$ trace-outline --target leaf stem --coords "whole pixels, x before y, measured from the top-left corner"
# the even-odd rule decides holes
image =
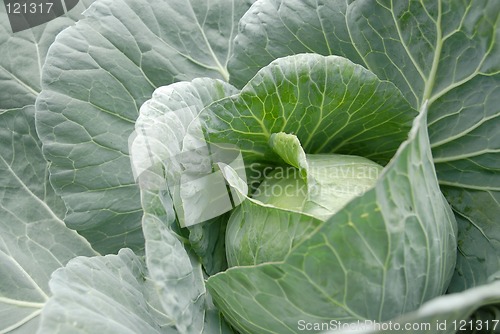
[[[426,82],[422,99],[422,101],[430,100],[431,94],[434,87],[435,80],[439,64],[439,61],[442,50],[442,32],[441,28],[442,4],[441,0],[438,0],[438,14],[436,24],[436,47],[434,53],[431,70],[429,74],[429,78]]]
[[[4,297],[0,297],[0,303],[1,303],[18,306],[21,307],[38,308],[40,309],[44,307],[45,303],[33,302],[18,300],[13,299]]]

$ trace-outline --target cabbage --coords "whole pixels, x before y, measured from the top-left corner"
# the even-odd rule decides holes
[[[270,145],[282,159],[291,164],[286,166],[278,166],[263,175],[263,180],[252,195],[255,204],[267,208],[272,207],[304,214],[316,219],[304,219],[292,228],[282,227],[283,219],[279,215],[266,219],[256,219],[259,209],[255,210],[255,205],[244,211],[243,207],[236,207],[228,220],[226,238],[226,252],[229,266],[253,265],[266,262],[284,260],[291,248],[309,235],[305,231],[311,222],[326,221],[354,198],[360,196],[374,186],[383,167],[368,159],[357,156],[334,154],[305,154],[296,136],[283,133],[277,133],[270,136]],[[281,233],[272,233],[281,230]]]

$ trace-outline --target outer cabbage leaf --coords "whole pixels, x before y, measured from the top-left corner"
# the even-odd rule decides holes
[[[61,199],[55,194],[48,181],[47,174],[48,165],[42,156],[41,145],[34,129],[34,106],[28,106],[22,109],[13,109],[0,114],[0,206],[0,333],[32,333],[36,330],[41,310],[50,295],[48,283],[52,272],[65,264],[72,258],[79,255],[96,255],[86,240],[73,231],[68,229],[62,220],[64,209]]]
[[[490,222],[487,217],[499,217],[500,204],[484,206],[478,202],[467,201],[474,196],[498,198],[500,189],[499,159],[500,139],[498,130],[500,110],[500,60],[498,56],[500,43],[500,2],[493,0],[463,1],[448,0],[432,1],[404,0],[356,0],[319,1],[279,0],[258,0],[241,20],[239,33],[235,40],[235,53],[229,64],[232,81],[240,87],[261,68],[277,58],[304,52],[314,52],[326,55],[342,55],[371,70],[381,79],[393,82],[416,109],[429,99],[429,135],[439,181],[459,220],[466,216],[467,224],[461,224],[461,239],[464,243],[473,240],[465,253],[461,251],[454,289],[482,284],[488,272],[500,270],[500,249],[494,241],[500,232],[500,225]],[[469,273],[460,272],[462,265],[479,269]],[[478,237],[483,231],[491,231],[489,235]],[[485,213],[471,215],[468,210]],[[483,253],[484,246],[493,251]]]
[[[118,254],[92,258],[78,257],[72,260],[63,268],[56,270],[50,282],[50,288],[53,294],[42,313],[42,320],[38,333],[173,333],[177,333],[172,326],[171,320],[162,312],[156,292],[153,285],[147,276],[147,270],[143,261],[129,249],[122,249]]]
[[[0,15],[4,18],[0,23],[0,53],[2,56],[0,59],[0,84],[2,88],[0,90],[0,113],[10,109],[21,108],[25,106],[34,104],[36,97],[41,89],[40,81],[41,69],[46,57],[48,49],[54,40],[57,34],[65,28],[71,25],[81,17],[81,12],[91,4],[95,0],[83,0],[78,2],[75,7],[63,16],[57,18],[45,24],[24,31],[13,33],[9,24],[5,6],[0,6]]]
[[[174,82],[204,76],[228,79],[226,63],[233,50],[231,45],[236,23],[249,6],[249,2],[223,1],[189,1],[98,0],[85,13],[85,18],[59,35],[49,52],[43,70],[42,92],[37,98],[37,129],[43,143],[44,156],[51,161],[50,180],[68,207],[66,223],[90,240],[95,248],[103,252],[113,252],[124,246],[141,249],[145,246],[139,222],[142,214],[138,188],[134,181],[129,162],[127,140],[134,128],[140,105],[148,99],[156,87]]]
[[[260,69],[278,58],[299,53],[316,53],[324,55],[342,55],[356,63],[364,63],[352,44],[346,22],[346,12],[348,4],[353,0],[340,0],[318,1],[307,0],[303,1],[295,0],[257,0],[240,20],[239,31],[235,39],[235,52],[229,62],[228,67],[231,74],[231,82],[238,87],[243,87]]]
[[[144,199],[152,200],[151,205],[157,204],[156,213],[152,214],[146,212],[143,221],[143,227],[146,240],[146,248],[147,264],[150,271],[151,282],[154,286],[157,297],[164,313],[170,318],[178,333],[229,334],[233,332],[214,305],[205,289],[203,272],[201,262],[195,254],[178,239],[180,239],[168,224],[173,224],[174,215],[159,215],[166,203],[155,203],[155,194],[143,194]]]
[[[361,31],[366,33],[376,23],[361,18],[375,9],[381,22],[392,19],[393,24],[383,30],[387,32],[397,33],[400,38],[398,49],[391,52],[387,51],[385,57],[394,64],[392,70],[376,71],[379,76],[394,81],[407,95],[413,94],[417,103],[421,104],[423,100],[429,99],[429,135],[438,177],[443,190],[459,219],[463,222],[463,217],[470,217],[468,224],[461,224],[460,248],[468,248],[467,253],[459,252],[459,266],[451,289],[456,292],[459,286],[468,287],[484,284],[489,273],[500,270],[500,249],[495,239],[500,232],[500,226],[483,217],[497,217],[500,213],[498,201],[487,207],[479,201],[463,205],[471,196],[499,198],[500,181],[498,153],[500,149],[500,137],[498,133],[500,110],[500,62],[498,56],[500,41],[500,3],[496,1],[478,1],[470,3],[451,1],[440,1],[421,4],[412,1],[407,4],[393,2],[390,7],[372,6],[367,3],[351,6],[352,25],[362,26],[359,35],[352,38],[360,44],[360,54],[366,54],[366,65],[373,70],[381,64],[377,55],[390,48],[384,45],[390,35],[382,34],[385,38],[362,43],[361,39],[375,37],[374,33],[361,37]],[[464,276],[460,269],[463,265],[478,268],[474,273],[469,272]],[[425,42],[415,43],[418,35],[417,30]],[[489,231],[481,238],[474,237],[482,231]],[[469,244],[465,241],[471,239],[480,240]],[[484,253],[483,248],[489,248],[492,252]],[[471,215],[471,211],[482,213]],[[367,50],[376,49],[375,53]]]
[[[180,157],[187,149],[183,142],[188,130],[189,126],[203,108],[214,101],[237,92],[235,88],[228,84],[218,80],[208,79],[196,79],[191,82],[182,82],[159,88],[154,93],[151,99],[142,106],[140,115],[136,123],[136,130],[130,145],[131,156],[133,169],[144,195],[150,198],[142,200],[146,215],[161,216],[167,226],[177,225],[176,219],[173,207],[173,194],[168,192],[168,184],[178,182],[180,175],[170,172],[170,179],[165,180],[167,168],[165,164],[169,161],[175,163],[176,157]],[[189,228],[189,239],[194,250],[202,259],[205,269],[209,273],[214,273],[226,268],[224,241],[225,226],[227,218],[225,215]],[[189,207],[189,211],[196,211],[203,210],[205,206],[201,205]],[[213,200],[212,196],[205,200]],[[168,212],[170,216],[166,218]]]
[[[142,223],[146,244],[146,259],[151,278],[157,289],[161,303],[165,312],[174,322],[179,333],[233,333],[212,304],[205,290],[202,263],[211,270],[218,271],[225,267],[223,240],[218,233],[225,228],[225,222],[213,221],[192,227],[193,248],[202,256],[201,261],[187,244],[186,231],[179,230],[174,204],[175,197],[169,190],[169,183],[177,182],[175,174],[167,174],[165,163],[178,157],[183,153],[184,147],[183,141],[189,126],[204,106],[236,91],[234,87],[222,81],[207,78],[196,79],[191,82],[180,82],[157,89],[151,99],[142,106],[140,115],[136,123],[136,130],[131,143],[131,157],[135,174],[140,185],[144,215]]]
[[[498,308],[500,304],[500,281],[495,281],[460,293],[456,293],[438,297],[430,301],[425,303],[416,311],[392,320],[391,323],[373,325],[374,329],[370,329],[369,324],[361,324],[358,329],[333,331],[327,333],[334,334],[352,333],[365,334],[387,333],[387,330],[377,330],[376,327],[383,328],[393,328],[392,332],[402,332],[410,334],[428,333],[443,334],[452,334],[465,331],[473,333],[498,333],[500,326]],[[478,308],[480,312],[474,313]]]
[[[214,299],[215,303],[234,327],[244,333],[299,333],[298,321],[321,322],[335,319],[345,322],[361,320],[384,321],[417,309],[423,303],[445,292],[452,276],[456,258],[456,222],[449,206],[439,189],[430,151],[424,110],[416,120],[409,138],[399,149],[378,180],[375,187],[351,202],[317,229],[315,233],[294,248],[283,262],[246,267],[235,267],[210,277],[207,281],[207,287]]]
[[[459,229],[458,238],[458,256],[455,276],[449,289],[452,292],[460,291],[483,284],[494,274],[500,266],[500,258],[495,256],[500,248],[500,229],[498,223],[499,219],[495,209],[500,207],[500,192],[492,191],[468,190],[463,190],[455,188],[446,188],[444,192],[446,196],[453,204],[459,213],[456,215]]]
[[[95,255],[89,244],[74,232],[67,230],[62,219],[65,212],[64,204],[54,192],[48,181],[47,164],[41,153],[41,144],[34,128],[34,105],[36,96],[40,90],[40,73],[48,48],[59,31],[72,24],[80,17],[80,12],[93,1],[83,0],[64,16],[57,18],[46,24],[21,32],[13,33],[6,17],[6,6],[0,6],[0,15],[5,18],[0,24],[0,104],[0,269],[0,333],[34,333],[38,325],[41,309],[49,295],[48,282],[51,273],[73,257],[79,255]]]

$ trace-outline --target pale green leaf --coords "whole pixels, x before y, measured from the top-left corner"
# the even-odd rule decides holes
[[[301,53],[316,53],[324,55],[342,55],[357,63],[363,62],[351,42],[348,29],[345,23],[347,5],[353,0],[330,0],[326,1],[304,0],[259,0],[245,13],[240,22],[239,31],[235,39],[235,52],[229,63],[229,70],[231,74],[231,83],[242,88],[261,68],[280,57]]]
[[[0,192],[0,333],[32,333],[42,308],[50,295],[48,284],[52,272],[64,265],[72,258],[79,255],[96,255],[87,242],[75,232],[68,229],[62,220],[64,213],[64,207],[59,197],[55,194],[47,179],[47,163],[42,156],[40,144],[34,128],[34,106],[28,106],[22,109],[13,109],[5,112],[0,115]]]
[[[309,215],[302,214],[297,211],[286,210],[268,205],[264,205],[259,201],[248,198],[232,212],[226,233],[226,249],[227,259],[229,267],[240,266],[250,266],[267,262],[282,261],[296,245],[309,236],[322,221]],[[237,185],[228,178],[229,183],[236,189]]]
[[[306,178],[308,166],[305,152],[302,148],[301,143],[295,135],[282,132],[271,134],[269,141],[269,145],[273,150],[279,156],[288,164],[300,170],[302,177]]]
[[[8,20],[5,6],[0,6],[0,14],[2,18],[0,25],[0,66],[0,113],[10,109],[21,108],[25,106],[34,104],[37,96],[41,89],[40,84],[41,69],[46,57],[49,47],[54,40],[57,34],[65,28],[71,25],[81,17],[81,12],[91,4],[95,0],[82,0],[70,11],[63,16],[57,18],[47,23],[28,30],[13,33]]]
[[[129,249],[123,249],[116,255],[109,255],[102,257],[78,257],[72,260],[63,268],[56,270],[50,282],[50,288],[53,295],[43,310],[41,324],[37,333],[145,333],[177,333],[170,320],[162,311],[154,286],[148,278],[147,270],[141,258],[137,256]]]
[[[48,48],[59,31],[72,24],[79,18],[80,12],[93,1],[81,1],[71,12],[48,23],[22,32],[12,33],[4,6],[0,6],[0,13],[4,18],[0,24],[0,107],[0,168],[1,172],[0,185],[0,333],[32,333],[36,331],[40,312],[49,293],[47,283],[52,271],[63,265],[74,256],[95,254],[85,240],[65,228],[62,219],[65,209],[61,199],[55,195],[48,181],[47,163],[42,156],[39,140],[34,128],[34,105],[36,96],[40,90],[40,73]]]
[[[140,115],[135,126],[136,130],[131,145],[131,154],[134,171],[141,188],[142,203],[144,211],[142,224],[146,243],[146,259],[151,278],[157,289],[165,313],[173,320],[179,333],[231,333],[230,329],[214,308],[205,290],[202,262],[210,269],[206,271],[220,270],[225,267],[224,240],[219,233],[226,223],[219,220],[203,223],[204,227],[191,227],[196,235],[186,237],[187,229],[179,230],[178,219],[182,208],[174,207],[180,195],[176,193],[177,183],[181,182],[180,176],[175,170],[184,153],[188,159],[192,156],[185,138],[190,125],[204,107],[212,102],[235,92],[235,88],[223,81],[205,78],[196,79],[191,82],[182,82],[159,88],[154,92],[153,97],[142,106]],[[187,245],[187,237],[196,242],[194,246],[195,254]],[[186,207],[186,211],[203,210],[203,205]],[[206,200],[214,200],[212,195]],[[196,254],[203,257],[200,261]]]
[[[49,52],[43,70],[42,92],[37,99],[37,128],[43,143],[44,154],[51,162],[51,182],[62,197],[68,209],[66,223],[90,240],[96,249],[105,252],[112,252],[125,245],[134,249],[142,249],[144,242],[140,226],[141,209],[138,189],[133,177],[128,154],[128,138],[132,133],[140,105],[149,98],[156,87],[174,82],[204,76],[228,79],[227,60],[233,51],[232,42],[237,22],[250,3],[218,0],[213,2],[195,1],[97,0],[85,13],[85,18],[59,35]]]
[[[143,228],[146,240],[146,248],[147,262],[153,286],[165,313],[172,321],[179,333],[229,334],[233,333],[217,309],[213,306],[204,286],[204,276],[201,264],[195,254],[187,250],[168,224],[173,222],[173,216],[157,216],[162,209],[158,207],[156,215],[145,213],[143,221]],[[145,196],[144,198],[152,199],[154,196]]]

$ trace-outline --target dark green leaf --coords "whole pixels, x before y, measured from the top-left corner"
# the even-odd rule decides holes
[[[206,124],[210,143],[231,143],[236,145],[243,151],[246,164],[256,161],[276,162],[277,156],[268,144],[271,134],[280,132],[291,133],[298,137],[306,153],[339,153],[362,156],[384,164],[389,161],[402,141],[406,138],[413,119],[417,113],[406,101],[395,86],[388,82],[380,80],[370,72],[344,58],[333,56],[326,57],[312,54],[303,54],[279,59],[262,69],[237,95],[225,98],[210,105],[202,114]]]

